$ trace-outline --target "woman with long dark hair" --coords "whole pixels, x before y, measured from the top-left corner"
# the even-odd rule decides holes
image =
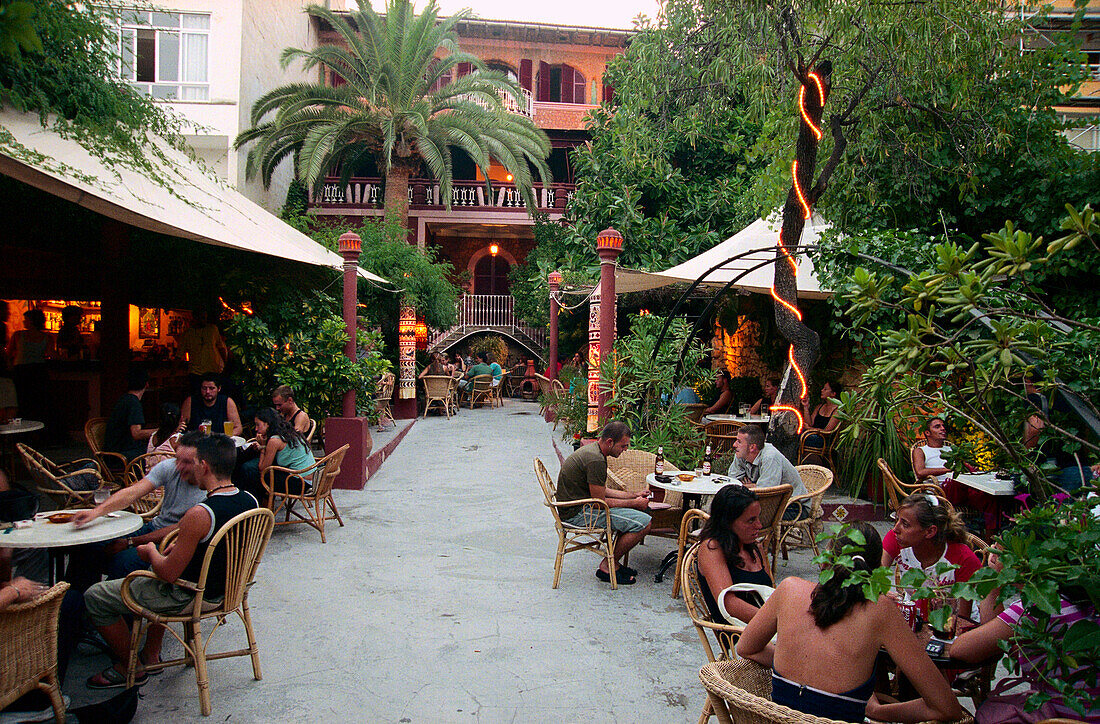
[[[149,438],[146,453],[159,453],[145,459],[145,469],[148,470],[174,453],[180,433],[181,410],[179,406],[170,402],[161,404],[160,413],[160,424],[158,428]]]
[[[911,722],[932,720],[945,721],[961,718],[963,711],[957,699],[892,600],[887,595],[870,602],[864,595],[861,581],[852,575],[853,571],[869,572],[877,566],[882,554],[881,538],[869,523],[859,521],[830,541],[833,559],[850,558],[852,567],[829,563],[823,568],[832,574],[821,584],[794,577],[786,578],[748,624],[736,648],[737,654],[773,668],[772,701],[805,713],[850,722],[863,722],[865,716],[882,721]],[[873,693],[875,660],[883,647],[922,698],[898,703],[881,704]]]
[[[256,441],[260,449],[258,466],[262,478],[264,470],[272,466],[300,470],[310,467],[316,462],[309,445],[302,433],[298,432],[274,408],[262,408],[255,414]],[[280,470],[274,471],[274,490],[285,493],[301,494],[305,481]],[[263,499],[266,500],[267,491],[263,490]]]
[[[713,499],[710,515],[700,534],[701,541],[697,558],[699,572],[706,582],[701,591],[715,622],[739,625],[752,619],[764,601],[757,592],[733,590],[736,584],[753,584],[770,588],[773,584],[757,542],[761,527],[759,518],[761,509],[756,495],[744,486],[731,484],[722,488]]]

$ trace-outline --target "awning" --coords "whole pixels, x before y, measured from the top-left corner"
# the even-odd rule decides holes
[[[207,176],[194,162],[159,139],[153,140],[172,166],[161,170],[171,185],[171,191],[131,168],[119,165],[109,166],[78,143],[42,126],[38,114],[23,114],[9,108],[0,112],[0,127],[14,137],[15,144],[0,132],[0,173],[122,223],[158,233],[272,256],[313,265],[342,269],[343,261],[339,255],[328,250],[228,186]],[[385,280],[359,267],[358,276],[386,284]]]
[[[717,264],[722,266],[707,276],[704,285],[708,287],[721,287],[739,275],[744,274],[731,288],[760,293],[768,293],[773,281],[775,259],[780,220],[777,215],[768,220],[759,219],[727,240],[683,263],[661,272],[648,272],[618,267],[616,273],[616,293],[648,290],[678,283],[692,283]],[[797,280],[799,298],[822,299],[829,297],[832,291],[822,289],[816,276],[812,260],[804,253],[796,257],[799,270]],[[815,214],[805,225],[800,244],[814,244],[821,232],[831,226]]]

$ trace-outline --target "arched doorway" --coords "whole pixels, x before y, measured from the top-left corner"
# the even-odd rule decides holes
[[[477,261],[474,267],[473,280],[473,295],[507,295],[509,291],[509,279],[508,275],[511,267],[510,263],[501,255],[487,254]]]

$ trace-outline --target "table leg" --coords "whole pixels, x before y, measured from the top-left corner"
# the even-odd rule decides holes
[[[660,565],[657,573],[654,578],[655,583],[662,583],[665,575],[671,567],[675,566],[679,557],[679,550],[677,545],[677,549],[672,551],[665,556]],[[684,494],[683,497],[685,511],[699,507],[702,495]]]

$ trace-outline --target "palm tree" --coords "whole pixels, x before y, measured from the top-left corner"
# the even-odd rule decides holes
[[[502,73],[486,69],[479,59],[458,49],[454,26],[467,16],[467,11],[440,20],[435,0],[418,16],[410,0],[388,0],[384,16],[374,12],[368,0],[358,0],[358,9],[345,18],[320,5],[310,5],[305,12],[333,27],[347,47],[326,44],[312,50],[289,48],[282,53],[282,68],[299,58],[307,71],[322,66],[340,75],[347,82],[338,87],[306,83],[289,84],[271,91],[255,102],[251,116],[252,126],[234,140],[237,148],[256,141],[247,158],[246,177],[253,178],[258,171],[267,187],[275,169],[288,156],[293,156],[298,177],[315,193],[324,176],[339,168],[342,186],[358,163],[373,156],[385,175],[384,218],[408,226],[408,177],[423,165],[439,181],[442,198],[450,205],[454,149],[461,149],[478,165],[487,180],[491,157],[507,168],[531,210],[536,207],[532,185],[532,165],[544,183],[551,178],[546,162],[551,147],[547,136],[530,119],[504,110],[502,93],[523,102],[522,87]],[[457,78],[451,72],[461,63],[471,64],[472,72]]]

